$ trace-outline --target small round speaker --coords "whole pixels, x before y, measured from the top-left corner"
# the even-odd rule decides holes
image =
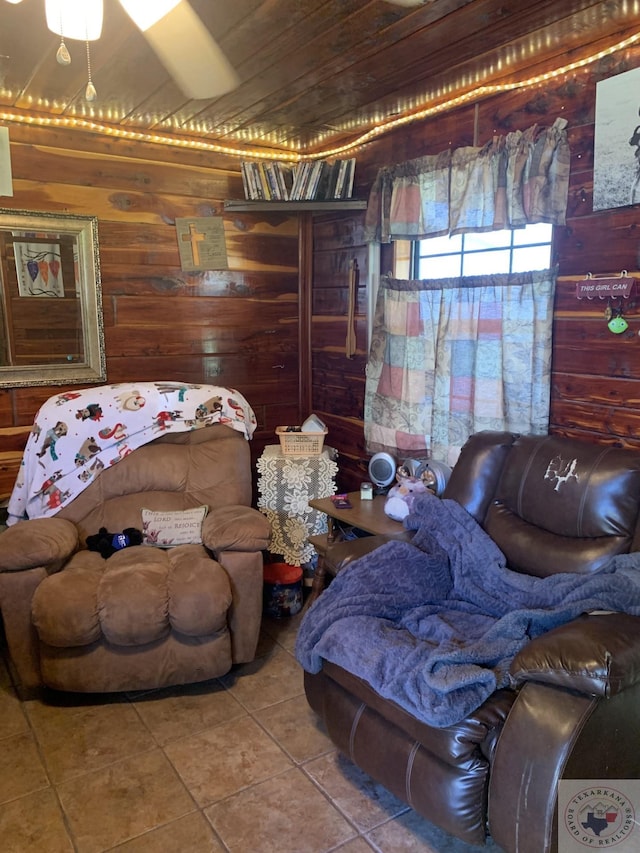
[[[394,482],[396,474],[396,462],[393,456],[384,452],[373,454],[368,464],[369,477],[376,487],[381,488],[386,488]]]

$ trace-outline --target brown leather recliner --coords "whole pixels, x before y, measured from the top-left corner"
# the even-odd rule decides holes
[[[428,726],[377,693],[357,675],[325,660],[319,673],[304,673],[308,702],[322,718],[335,745],[355,763],[434,824],[471,844],[484,844],[488,833],[507,853],[543,853],[557,849],[557,800],[559,779],[640,779],[640,617],[621,614],[583,615],[528,642],[514,658],[510,671],[511,686],[496,691],[479,709],[458,724],[442,728]],[[558,572],[592,573],[617,554],[639,550],[640,452],[600,446],[562,437],[517,436],[509,433],[484,432],[472,436],[464,447],[443,496],[459,502],[477,520],[505,554],[510,569],[542,577]],[[357,556],[381,543],[379,537],[334,545],[327,556],[339,572],[348,566],[353,545]],[[561,501],[548,498],[555,481],[545,476],[560,459],[571,461],[572,485]]]
[[[187,432],[168,433],[143,446],[108,469],[53,517],[22,521],[0,534],[0,606],[10,655],[21,684],[28,689],[43,684],[56,689],[80,692],[105,692],[144,689],[205,680],[225,674],[233,664],[253,660],[261,622],[263,552],[269,543],[270,527],[263,514],[252,508],[252,473],[249,445],[242,433],[218,424]],[[145,545],[124,548],[106,559],[99,553],[85,549],[86,539],[104,527],[113,532],[142,527],[141,510],[174,511],[206,505],[209,511],[202,525],[202,544],[186,544],[166,549]]]

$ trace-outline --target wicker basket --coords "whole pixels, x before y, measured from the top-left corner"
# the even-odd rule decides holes
[[[286,456],[316,456],[322,453],[325,435],[329,432],[326,428],[323,432],[289,432],[287,426],[278,426],[275,432],[279,436],[282,454]]]

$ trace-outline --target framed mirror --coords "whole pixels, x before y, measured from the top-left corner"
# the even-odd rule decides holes
[[[103,382],[106,378],[99,255],[96,217],[0,209],[0,387],[12,387]]]

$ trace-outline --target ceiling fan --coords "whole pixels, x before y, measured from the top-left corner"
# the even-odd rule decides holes
[[[221,95],[237,87],[240,81],[232,66],[201,20],[186,0],[153,0],[153,4],[139,0],[120,0],[121,4],[139,28],[162,63],[184,93],[191,99],[207,99]]]
[[[126,11],[181,90],[190,99],[209,99],[233,90],[240,82],[237,74],[202,21],[186,0],[119,0]],[[47,27],[61,37],[61,44],[57,56],[60,64],[70,64],[71,58],[64,44],[65,39],[76,39],[88,42],[99,38],[102,30],[103,0],[45,0]],[[96,93],[91,78],[91,70],[89,64],[89,81],[86,93],[87,100],[95,99]],[[23,0],[7,0],[15,4]]]

